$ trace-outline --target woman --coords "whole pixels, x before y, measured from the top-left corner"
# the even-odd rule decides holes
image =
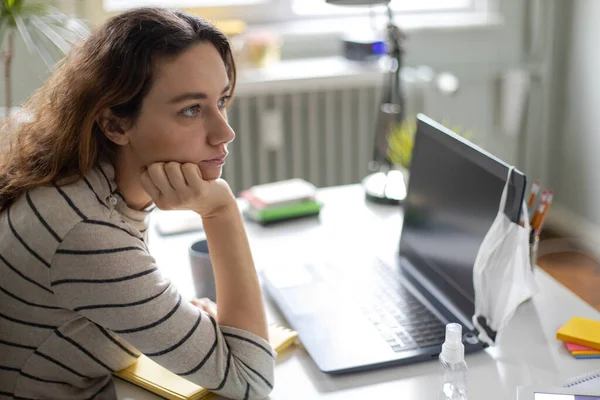
[[[227,123],[226,110],[235,86],[235,68],[228,42],[221,32],[198,18],[167,10],[146,8],[130,11],[112,18],[69,54],[59,69],[29,101],[25,108],[33,118],[20,124],[13,123],[6,134],[12,143],[0,156],[0,398],[107,399],[116,398],[110,373],[131,365],[141,353],[187,379],[227,397],[243,399],[263,398],[272,390],[274,353],[268,343],[267,328],[260,290],[244,227],[231,190],[219,177],[234,133]],[[158,271],[145,242],[146,218],[153,203],[161,209],[190,209],[202,216],[212,258],[218,296],[218,318],[211,306],[201,301],[187,302]]]

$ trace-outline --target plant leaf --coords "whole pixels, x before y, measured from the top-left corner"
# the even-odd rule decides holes
[[[14,25],[25,43],[30,54],[36,52],[42,59],[49,69],[53,68],[54,62],[59,53],[66,54],[77,40],[87,36],[89,32],[88,28],[81,22],[76,19],[72,19],[52,6],[43,3],[31,4],[25,4],[23,0],[1,0],[0,6],[4,7],[0,11],[0,39],[4,38],[6,29],[11,29]]]
[[[66,29],[61,26],[57,25],[49,24],[50,27],[63,39],[71,46],[79,40],[79,36],[74,32],[70,30]]]
[[[49,8],[48,5],[40,3],[37,3],[33,4],[27,4],[23,5],[20,11],[20,14],[24,17],[28,17],[32,15],[42,16],[46,14],[47,13]]]
[[[71,46],[67,43],[63,37],[53,30],[51,26],[46,23],[36,15],[30,17],[30,21],[33,26],[38,29],[38,31],[47,37],[55,46],[59,48],[61,52],[65,54],[69,51]]]
[[[55,31],[68,31],[77,37],[71,42],[74,42],[78,39],[87,37],[89,34],[89,30],[86,25],[77,19],[68,17],[59,11],[49,6],[46,13],[42,18],[47,23],[53,27]],[[62,34],[63,38],[67,39],[67,37]]]
[[[32,53],[36,50],[35,45],[28,30],[25,22],[21,15],[15,14],[13,17],[18,30],[30,53]]]
[[[36,37],[36,40],[34,40],[34,47],[35,51],[42,59],[50,71],[53,67],[55,61],[51,54],[49,53],[48,48],[49,46],[46,45],[43,40],[44,37],[40,37],[41,34],[39,30],[32,30],[34,31],[29,33],[34,37]]]
[[[77,19],[69,19],[64,26],[67,29],[75,33],[76,33],[79,38],[83,38],[87,37],[90,33],[90,31],[88,27],[80,21]]]

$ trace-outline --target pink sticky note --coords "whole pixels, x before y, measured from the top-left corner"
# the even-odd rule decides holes
[[[565,342],[565,345],[570,352],[577,351],[590,351],[599,352],[600,354],[600,351],[597,349],[592,348],[576,344],[567,342]]]

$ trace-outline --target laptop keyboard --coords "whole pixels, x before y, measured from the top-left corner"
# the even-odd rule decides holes
[[[377,274],[372,274],[361,281],[360,291],[361,295],[361,304],[366,315],[395,352],[443,344],[445,337],[445,324],[414,296],[401,282],[399,276],[386,265],[377,259],[374,266]]]
[[[394,351],[401,351],[414,348],[440,345],[445,340],[445,324],[415,297],[400,281],[399,277],[386,265],[377,259],[375,267],[380,279],[380,286],[372,288],[371,299],[366,308],[366,315],[375,326]]]

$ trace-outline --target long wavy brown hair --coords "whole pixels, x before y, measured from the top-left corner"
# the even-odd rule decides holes
[[[103,110],[110,108],[115,116],[134,124],[140,112],[143,99],[151,88],[156,61],[175,57],[194,45],[205,41],[215,45],[225,63],[232,88],[235,86],[236,72],[230,44],[225,35],[206,21],[180,12],[157,8],[138,8],[113,17],[70,51],[53,75],[32,95],[23,108],[25,119],[18,122],[15,117],[6,121],[1,129],[0,134],[8,143],[0,144],[0,212],[5,210],[28,189],[57,182],[72,182],[82,178],[103,156],[113,160],[115,148],[102,132],[97,120]]]

